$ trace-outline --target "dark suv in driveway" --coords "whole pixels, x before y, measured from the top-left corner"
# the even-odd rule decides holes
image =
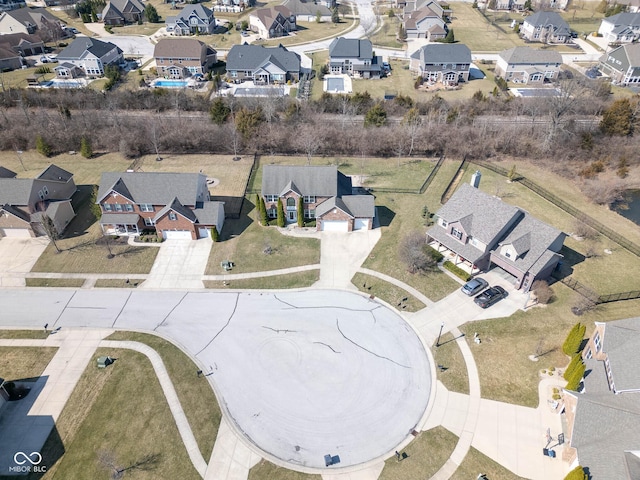
[[[487,308],[500,300],[508,295],[506,291],[502,287],[498,286],[494,286],[486,290],[478,296],[474,298],[474,302],[478,305],[483,308]]]

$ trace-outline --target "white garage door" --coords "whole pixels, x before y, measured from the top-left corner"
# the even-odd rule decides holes
[[[326,220],[322,222],[322,231],[339,232],[348,232],[348,221],[336,221],[338,220],[330,221]]]
[[[210,229],[208,228],[199,228],[199,238],[209,238],[210,236]]]
[[[183,239],[190,240],[192,239],[191,232],[189,231],[175,230],[177,231],[169,231],[165,230],[164,232],[163,230],[163,237],[166,239]]]
[[[28,229],[20,229],[7,228],[3,229],[0,229],[0,237],[12,237],[25,238],[29,238],[31,237],[30,233]]]
[[[369,228],[369,225],[370,219],[356,218],[354,221],[354,230],[367,229]]]

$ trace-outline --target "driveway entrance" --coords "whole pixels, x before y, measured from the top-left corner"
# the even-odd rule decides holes
[[[139,288],[154,288],[199,289],[204,288],[202,281],[202,276],[205,272],[212,243],[210,237],[197,240],[168,239],[163,242],[147,279],[142,284]]]
[[[49,243],[48,237],[24,238],[5,237],[0,240],[0,286],[4,287],[11,286],[25,286],[24,273],[30,272],[32,268]],[[14,276],[11,274],[20,274]]]

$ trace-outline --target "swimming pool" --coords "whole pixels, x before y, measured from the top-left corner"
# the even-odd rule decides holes
[[[81,82],[65,80],[53,79],[42,83],[41,86],[47,88],[81,88],[85,87],[85,84]]]
[[[155,87],[174,88],[184,88],[187,86],[188,82],[183,80],[156,80],[154,84]]]

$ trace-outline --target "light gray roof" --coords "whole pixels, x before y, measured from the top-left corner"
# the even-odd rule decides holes
[[[176,16],[171,18],[178,18],[183,20],[187,20],[193,13],[202,20],[208,20],[215,15],[212,10],[200,4],[189,4],[182,9]]]
[[[556,241],[559,236],[566,236],[563,232],[537,219],[525,211],[524,215],[509,234],[504,239],[499,242],[500,245],[512,245],[518,254],[517,258],[511,258],[501,257],[502,260],[514,266],[519,270],[523,272],[529,271],[534,275],[538,273],[556,253],[548,250],[552,243]]]
[[[569,26],[557,12],[539,11],[525,19],[523,22],[535,26],[553,26],[555,35],[569,35],[571,30]]]
[[[328,199],[316,208],[316,217],[321,217],[328,212],[337,207],[338,208],[353,218],[373,218],[375,215],[375,198],[371,195],[347,195],[340,197],[333,197]]]
[[[603,350],[608,356],[612,375],[616,391],[631,390],[640,390],[640,318],[608,322],[605,326],[605,333],[603,339]],[[637,400],[640,402],[640,395]]]
[[[206,189],[206,178],[203,174],[189,173],[145,172],[107,172],[102,174],[97,199],[99,201],[106,197],[114,188],[124,196],[136,203],[145,203],[157,205],[168,205],[177,197],[182,204],[192,206],[199,202],[208,201],[203,196]]]
[[[78,60],[87,51],[99,58],[101,58],[115,48],[122,54],[122,50],[118,47],[110,42],[105,42],[87,37],[77,37],[73,42],[58,54],[58,60],[62,62],[67,59],[72,60]]]
[[[427,235],[445,246],[449,249],[456,252],[464,258],[474,263],[475,263],[481,258],[485,256],[486,254],[469,243],[463,244],[453,237],[447,234],[446,230],[436,224],[427,231]]]
[[[449,223],[464,220],[463,225],[467,234],[477,238],[484,243],[490,245],[498,240],[497,236],[516,216],[520,216],[524,213],[518,208],[510,205],[495,197],[491,196],[468,184],[464,183],[452,196],[446,204],[435,214]]]
[[[154,48],[154,58],[191,58],[200,59],[204,45],[206,44],[193,38],[165,38],[158,41]]]
[[[195,214],[190,208],[186,207],[176,198],[174,198],[171,203],[167,205],[163,208],[154,216],[154,220],[157,221],[171,210],[181,215],[194,223],[198,220]]]
[[[606,22],[614,25],[627,26],[640,26],[640,13],[629,13],[623,12],[603,19],[602,22]]]
[[[70,180],[73,176],[73,174],[57,166],[58,165],[51,164],[40,173],[36,178],[42,180],[61,182],[65,183]]]
[[[127,12],[134,12],[143,13],[145,6],[138,0],[111,0],[106,3],[102,13],[104,17],[110,9],[114,11],[124,19],[123,13]]]
[[[131,224],[129,225],[137,224],[140,218],[139,214],[131,213],[103,213],[100,220],[100,224],[104,225],[121,224]]]
[[[637,43],[633,44],[626,44],[615,49],[601,57],[600,61],[604,62],[620,71],[626,71],[629,67],[636,68],[640,68],[640,44]],[[613,57],[616,61],[608,61],[609,57]]]
[[[302,195],[328,197],[347,195],[351,193],[351,179],[338,171],[337,166],[298,166],[276,165],[266,165],[263,167],[262,188],[262,195],[279,195],[292,181]]]
[[[34,25],[40,28],[43,18],[51,22],[58,22],[62,21],[44,8],[32,8],[28,7],[26,8],[21,8],[5,12],[3,12],[12,17],[24,25]]]
[[[329,47],[329,56],[337,58],[348,58],[369,59],[373,59],[373,49],[371,41],[367,39],[349,39],[342,37],[338,37],[332,41]]]
[[[555,51],[535,49],[528,47],[514,47],[500,52],[499,56],[509,64],[524,64],[528,65],[535,64],[562,64],[562,59],[561,54]]]
[[[214,225],[219,226],[223,222],[224,218],[221,218],[219,205],[225,203],[223,202],[212,201],[204,203],[203,208],[199,208],[193,211],[197,218],[197,223],[204,225]]]
[[[0,178],[13,178],[17,176],[18,175],[14,172],[4,167],[0,166]]]
[[[318,4],[314,1],[302,0],[286,0],[281,4],[286,7],[291,11],[293,15],[304,15],[315,16],[319,11],[321,16],[329,16],[333,12],[323,4]]]
[[[411,58],[420,60],[421,64],[440,63],[471,64],[471,51],[465,44],[445,44],[435,43],[433,44],[429,44],[422,47],[411,55]]]
[[[33,179],[7,178],[0,178],[0,205],[10,204],[11,205],[28,205],[31,194],[33,183]]]
[[[293,52],[288,51],[285,47],[281,46],[275,47],[267,47],[255,45],[244,44],[242,45],[234,45],[230,50],[226,59],[228,71],[241,70],[254,70],[270,62],[281,68],[284,72],[299,72],[300,68],[300,56]]]

